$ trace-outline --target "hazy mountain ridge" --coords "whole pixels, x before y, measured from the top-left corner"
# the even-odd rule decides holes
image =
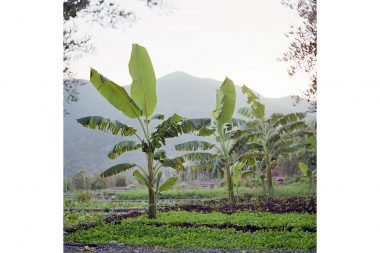
[[[115,164],[127,161],[140,162],[144,162],[144,156],[138,152],[131,152],[114,160],[110,160],[107,155],[114,145],[126,138],[85,128],[77,123],[75,119],[87,116],[102,116],[119,120],[135,127],[139,129],[134,120],[129,119],[105,100],[87,80],[85,85],[78,87],[78,91],[80,94],[80,101],[70,104],[65,104],[65,108],[70,114],[64,117],[64,166],[65,174],[69,176],[82,168],[90,173],[103,170]],[[155,112],[169,116],[176,113],[188,118],[211,117],[211,112],[215,106],[215,92],[222,82],[211,79],[203,78],[198,78],[182,72],[173,72],[157,80],[157,93],[158,101]],[[278,98],[267,98],[260,96],[260,99],[266,106],[268,116],[274,112],[285,113],[300,111],[305,112],[308,106],[307,101],[302,101],[298,106],[294,107],[291,96]],[[241,86],[236,86],[237,98],[236,107],[235,111],[241,107],[246,106],[246,97],[242,94]],[[184,135],[177,139],[168,141],[167,151],[174,152],[173,144],[192,139],[194,139],[194,136]],[[125,87],[129,92],[130,86]],[[237,113],[235,117],[240,117]]]

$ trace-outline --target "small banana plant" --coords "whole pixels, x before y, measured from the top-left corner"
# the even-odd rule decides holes
[[[316,168],[315,170],[311,170],[308,166],[308,165],[300,161],[298,165],[301,172],[301,174],[297,179],[298,181],[303,180],[307,180],[309,184],[310,189],[311,189],[313,184],[316,179]]]
[[[233,81],[227,77],[226,78],[216,93],[216,108],[211,112],[214,119],[208,127],[198,132],[199,134],[212,135],[215,137],[215,143],[212,143],[204,141],[190,141],[176,145],[175,147],[177,151],[191,151],[179,157],[191,162],[197,162],[197,165],[190,165],[189,168],[194,170],[199,169],[212,169],[213,172],[224,171],[229,200],[230,202],[234,202],[234,192],[233,188],[234,184],[233,180],[234,172],[234,163],[236,162],[233,155],[234,151],[233,149],[235,141],[231,138],[230,131],[234,128],[239,126],[242,122],[241,120],[232,118],[235,109],[236,95],[235,87]]]
[[[244,124],[245,128],[236,130],[232,135],[237,140],[235,144],[237,146],[247,145],[248,150],[240,156],[240,161],[254,161],[262,163],[261,170],[265,170],[266,177],[267,189],[271,194],[273,190],[272,179],[272,170],[276,165],[278,156],[284,156],[305,147],[306,143],[300,141],[305,134],[306,125],[304,120],[306,113],[277,114],[273,114],[269,117],[265,117],[265,105],[259,102],[259,97],[245,85],[242,88],[242,92],[247,95],[247,103],[249,107],[239,108],[238,113],[247,118],[247,122]]]

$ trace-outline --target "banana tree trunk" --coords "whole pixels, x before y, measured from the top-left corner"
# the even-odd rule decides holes
[[[266,155],[265,158],[266,167],[267,179],[267,185],[269,193],[272,193],[273,192],[272,177],[270,162],[270,159],[268,155]]]
[[[231,173],[227,167],[227,174],[226,172],[227,178],[227,188],[229,196],[229,202],[232,203],[234,202],[234,197],[233,184],[232,177]]]
[[[148,213],[148,218],[151,219],[156,219],[156,196],[154,190],[154,180],[153,161],[153,155],[152,153],[148,153],[147,155],[148,167],[149,184],[148,191],[148,195],[149,197],[148,202],[149,206]]]
[[[311,190],[313,186],[313,181],[312,177],[309,177],[309,189]]]
[[[263,189],[264,194],[266,191],[265,180],[264,176],[260,176],[261,182]]]

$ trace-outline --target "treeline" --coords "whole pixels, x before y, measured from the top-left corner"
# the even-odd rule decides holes
[[[64,179],[64,191],[67,192],[77,190],[98,190],[110,188],[115,187],[124,187],[128,185],[133,183],[134,180],[128,177],[123,175],[119,175],[105,178],[96,173],[91,175],[86,173],[83,169],[72,176],[72,177]]]

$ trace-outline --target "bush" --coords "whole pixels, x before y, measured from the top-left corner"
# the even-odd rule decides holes
[[[120,176],[116,178],[116,187],[125,187],[126,185],[126,177],[124,176]]]
[[[93,197],[93,193],[90,191],[81,191],[77,193],[76,197],[76,201],[81,202],[89,202]]]

